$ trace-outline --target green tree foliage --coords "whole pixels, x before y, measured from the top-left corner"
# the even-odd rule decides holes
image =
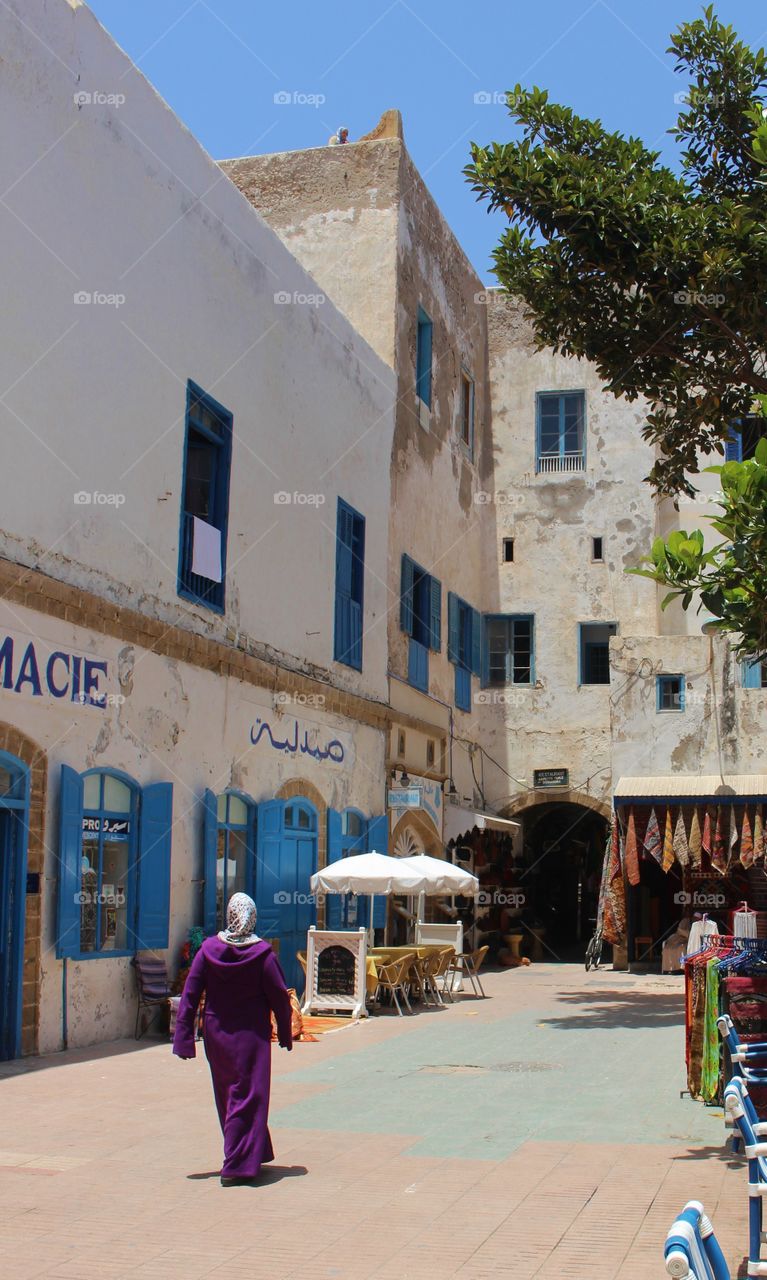
[[[750,49],[707,8],[700,19],[683,24],[670,40],[677,71],[687,83],[674,134],[681,152],[677,173],[639,139],[606,130],[600,121],[579,118],[571,109],[550,102],[546,90],[517,87],[507,95],[510,116],[521,129],[520,141],[472,146],[472,163],[464,170],[478,197],[510,220],[493,255],[499,283],[524,301],[539,347],[590,360],[615,396],[647,399],[650,406],[643,435],[658,448],[650,479],[660,493],[695,492],[689,477],[699,470],[699,456],[721,451],[731,420],[750,414],[756,394],[767,393],[767,370],[764,359],[767,288],[767,231],[764,166],[767,162],[767,129],[762,104],[767,84],[765,52]]]

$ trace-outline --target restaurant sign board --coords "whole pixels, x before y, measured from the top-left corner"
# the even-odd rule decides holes
[[[365,1002],[367,974],[367,932],[363,927],[356,931],[334,931],[318,930],[312,925],[307,935],[306,985],[302,1013],[323,1013],[338,1011],[350,1013],[353,1018],[366,1016]]]
[[[569,787],[569,770],[565,768],[548,768],[533,771],[533,785],[534,789],[553,787]]]
[[[390,789],[388,793],[388,807],[394,809],[417,809],[421,807],[422,799],[421,787],[412,787],[410,788],[404,788]]]

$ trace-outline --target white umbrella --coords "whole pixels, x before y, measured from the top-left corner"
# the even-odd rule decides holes
[[[310,882],[313,894],[319,891],[341,894],[367,894],[371,896],[369,933],[372,941],[373,929],[373,909],[372,896],[376,894],[415,894],[426,888],[426,879],[423,872],[405,864],[409,860],[392,857],[375,851],[339,859],[312,875]]]
[[[473,896],[479,889],[479,879],[463,868],[449,862],[424,854],[419,854],[399,860],[402,866],[410,867],[427,881],[421,891],[431,896],[436,896],[441,894]]]

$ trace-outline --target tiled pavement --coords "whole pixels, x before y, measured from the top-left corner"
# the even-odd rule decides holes
[[[649,1280],[663,1275],[662,1240],[677,1209],[690,1197],[704,1200],[736,1276],[746,1243],[746,1172],[722,1152],[722,1112],[678,1096],[684,1085],[681,978],[585,972],[581,967],[544,965],[487,975],[487,1001],[469,999],[406,1020],[384,1015],[276,1056],[271,1118],[277,1161],[257,1188],[220,1188],[220,1141],[204,1054],[188,1064],[172,1058],[167,1044],[128,1042],[0,1067],[0,1276],[5,1280],[41,1277],[75,1280],[182,1280],[239,1275],[272,1280],[310,1275],[318,1280],[483,1280],[504,1275],[520,1280]]]

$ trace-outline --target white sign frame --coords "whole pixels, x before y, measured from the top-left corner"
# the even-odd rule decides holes
[[[445,946],[452,945],[455,949],[456,956],[460,956],[463,952],[464,943],[463,934],[463,922],[459,920],[453,923],[426,923],[420,920],[416,923],[415,940],[416,945],[432,945],[441,944]],[[454,970],[451,977],[450,986],[451,991],[463,991],[463,975],[461,962],[461,970]]]
[[[312,925],[307,934],[306,989],[301,1013],[308,1014],[335,1011],[350,1013],[353,1018],[367,1017],[366,1000],[367,972],[367,931],[364,927],[355,931],[327,930],[318,930]],[[342,946],[355,956],[355,989],[353,995],[338,993],[317,993],[318,963],[321,953],[331,946]]]

